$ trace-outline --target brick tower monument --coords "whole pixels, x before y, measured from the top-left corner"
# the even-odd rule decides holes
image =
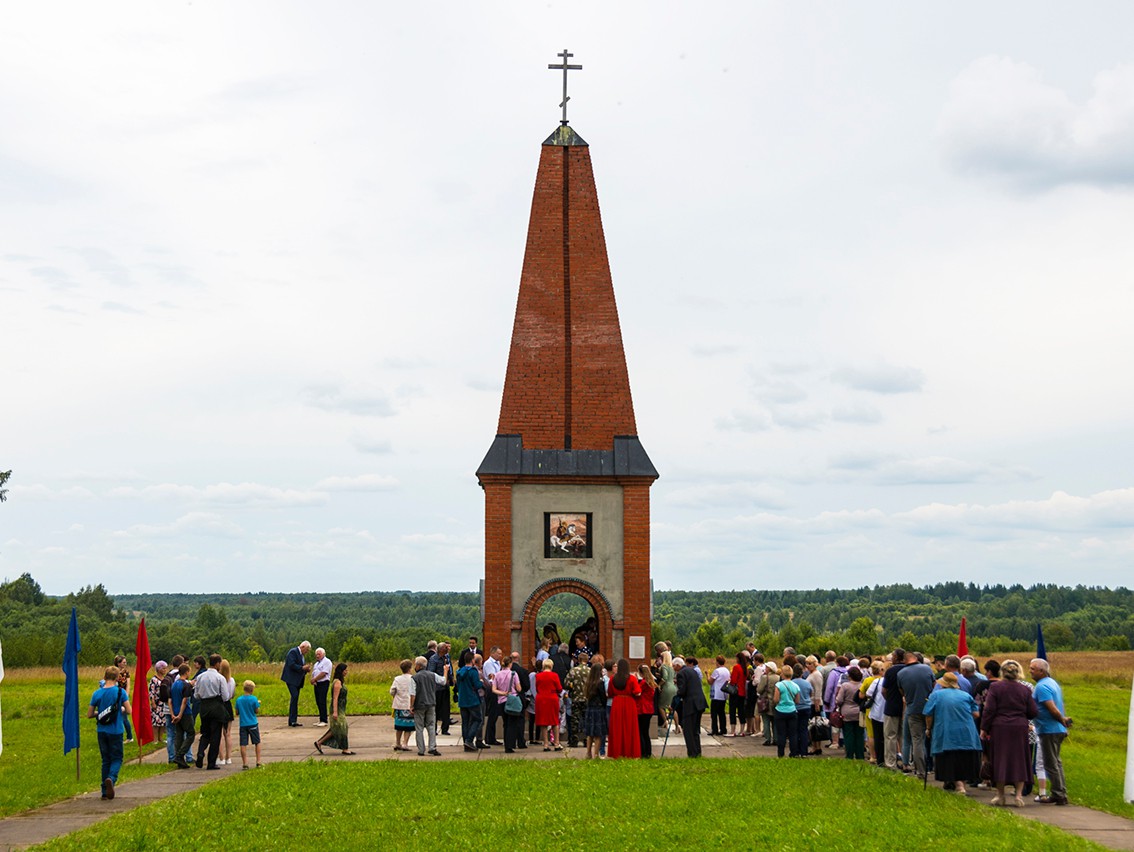
[[[588,145],[566,122],[566,80],[570,55],[564,50],[562,65],[564,80],[563,120],[541,147],[497,434],[476,475],[485,493],[485,563],[482,646],[521,650],[525,664],[536,653],[539,608],[553,596],[565,592],[582,596],[596,615],[599,652],[640,662],[650,655],[651,614],[649,488],[658,475],[639,439]],[[573,625],[561,625],[565,642]]]

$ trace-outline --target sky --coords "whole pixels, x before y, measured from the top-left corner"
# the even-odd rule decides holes
[[[590,144],[641,440],[662,477],[652,487],[652,577],[656,589],[820,588],[948,581],[1130,586],[1134,553],[1134,333],[1134,6],[1128,3],[801,4],[756,2],[233,3],[19,3],[7,10],[0,43],[0,469],[13,471],[0,516],[0,578],[29,572],[51,595],[102,582],[110,592],[476,590],[483,575],[483,495],[474,476],[496,429],[540,143],[558,126],[562,79],[547,67],[566,46],[583,69],[570,76],[570,124]]]

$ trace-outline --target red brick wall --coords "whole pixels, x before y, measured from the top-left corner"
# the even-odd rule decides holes
[[[505,477],[486,477],[481,478],[485,494],[485,563],[484,622],[481,646],[487,648],[498,645],[502,648],[511,649],[512,612],[511,607],[512,581],[511,561],[512,551],[512,510],[511,481]]]
[[[653,479],[623,480],[624,547],[623,568],[624,627],[625,649],[629,655],[629,638],[633,635],[644,635],[646,642],[646,658],[651,657],[651,635],[650,612],[651,596],[650,573],[650,525],[649,489]],[[630,660],[636,664],[645,660]]]
[[[498,434],[522,434],[525,449],[565,449],[565,435],[571,434],[571,449],[611,449],[614,435],[637,435],[627,369],[588,147],[543,146],[537,173],[498,430]]]

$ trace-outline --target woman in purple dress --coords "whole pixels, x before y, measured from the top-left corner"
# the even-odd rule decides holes
[[[1006,660],[1000,667],[1001,680],[990,685],[986,694],[981,721],[981,738],[989,743],[991,748],[992,781],[998,791],[992,800],[993,805],[1005,804],[1005,785],[1013,784],[1015,792],[1015,805],[1020,808],[1024,805],[1023,793],[1025,786],[1032,778],[1032,766],[1028,739],[1029,721],[1038,714],[1038,708],[1031,691],[1020,679],[1023,673],[1022,666],[1015,660]]]

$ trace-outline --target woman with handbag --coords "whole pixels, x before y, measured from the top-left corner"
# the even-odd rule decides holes
[[[733,736],[737,735],[737,721],[739,717],[740,736],[746,736],[748,729],[748,717],[746,701],[748,685],[748,676],[750,660],[747,650],[741,650],[736,657],[736,661],[731,670],[729,684],[733,689],[728,690],[729,696],[729,714],[731,731]]]
[[[503,731],[504,753],[512,753],[520,744],[520,740],[523,733],[523,705],[520,696],[521,686],[518,675],[512,670],[512,661],[510,656],[504,656],[501,661],[501,670],[492,676],[491,685],[492,692],[496,699],[504,720]]]
[[[833,701],[833,708],[841,715],[843,722],[842,726],[845,755],[847,759],[865,760],[865,729],[861,723],[865,721],[861,717],[861,708],[859,702],[859,690],[862,679],[861,669],[855,664],[847,668],[847,678],[836,689]]]
[[[785,665],[782,670],[784,674],[775,685],[774,690],[775,702],[774,706],[775,730],[777,753],[778,758],[784,757],[785,745],[791,744],[792,756],[795,756],[795,739],[792,735],[796,727],[797,704],[800,697],[800,688],[790,677],[791,673]]]
[[[776,702],[776,686],[780,679],[778,672],[778,666],[774,661],[768,660],[765,664],[765,671],[760,677],[757,689],[757,709],[762,718],[764,735],[763,745],[768,746],[776,745],[776,734],[773,709]]]

